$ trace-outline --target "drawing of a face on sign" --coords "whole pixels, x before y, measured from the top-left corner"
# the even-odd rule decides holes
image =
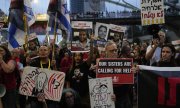
[[[37,77],[37,82],[36,80],[37,86],[38,91],[39,91],[43,90],[47,83],[47,77],[46,73],[42,73],[42,71]]]
[[[47,84],[47,80],[48,80],[46,73],[41,72],[36,76],[35,80],[36,84],[36,88],[38,91],[42,91]]]
[[[100,89],[101,93],[105,93],[109,90],[108,89],[107,85],[103,84],[101,86],[100,84]]]

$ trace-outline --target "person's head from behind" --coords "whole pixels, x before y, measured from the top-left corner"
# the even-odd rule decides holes
[[[49,54],[50,52],[48,47],[43,45],[44,46],[40,46],[39,51],[38,53],[40,58],[48,58],[49,56]]]
[[[106,57],[109,58],[117,58],[118,56],[118,51],[116,43],[112,41],[108,41],[106,44],[105,49],[106,53]]]
[[[100,27],[99,25],[98,32],[98,38],[101,39],[105,39],[107,34],[107,27],[103,25],[101,25]]]
[[[131,57],[131,48],[128,46],[123,46],[121,50],[121,55],[124,57]]]
[[[79,41],[82,42],[86,42],[87,40],[87,34],[85,30],[83,30],[79,32]]]
[[[173,45],[171,44],[166,44],[162,46],[161,53],[161,60],[165,62],[169,62],[173,60],[174,60],[176,52],[176,51]]]
[[[72,89],[70,88],[65,89],[63,90],[61,102],[62,102],[63,106],[66,106],[68,108],[73,108],[77,105],[80,104],[80,98],[78,93]]]
[[[6,46],[0,45],[0,55],[4,56],[3,57],[3,59],[6,63],[10,58],[11,60],[11,56],[12,57],[10,52],[8,48]]]

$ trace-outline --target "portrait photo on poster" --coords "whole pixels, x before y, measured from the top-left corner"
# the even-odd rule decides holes
[[[71,51],[86,51],[90,50],[90,35],[92,35],[92,29],[74,29],[72,30],[73,34],[72,32],[73,37],[71,49]]]
[[[96,36],[98,40],[103,41],[107,41],[108,31],[109,33],[109,29],[108,25],[110,24],[100,23],[96,23],[95,30],[95,36]]]

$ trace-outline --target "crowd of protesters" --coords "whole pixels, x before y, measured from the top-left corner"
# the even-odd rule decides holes
[[[141,65],[155,66],[162,67],[172,67],[179,66],[180,53],[179,55],[180,49],[175,49],[173,45],[167,42],[166,41],[165,31],[161,30],[159,32],[153,35],[152,43],[143,42],[135,45],[131,45],[130,41],[124,40],[121,47],[118,47],[117,43],[112,40],[108,40],[105,47],[105,52],[99,53],[98,49],[92,45],[90,49],[89,56],[85,59],[85,54],[79,52],[73,53],[65,46],[61,46],[55,45],[54,53],[55,57],[52,56],[53,48],[52,43],[50,46],[44,45],[39,46],[39,48],[31,42],[29,47],[26,51],[20,48],[17,48],[10,51],[6,46],[2,45],[0,47],[0,84],[4,84],[6,88],[6,94],[2,97],[0,99],[4,108],[17,108],[17,104],[21,108],[26,108],[27,104],[31,108],[90,108],[90,103],[88,78],[96,78],[96,65],[97,59],[101,57],[108,58],[133,58],[134,66]],[[17,93],[23,71],[21,70],[26,66],[30,66],[42,68],[48,68],[48,69],[61,71],[65,73],[66,77],[64,88],[60,102],[45,100],[43,93],[37,93],[37,97],[28,97],[21,95]],[[112,99],[115,103],[116,108],[132,108],[138,94],[137,95],[136,80],[134,85],[122,84],[124,85],[113,85],[114,95],[112,95]],[[91,36],[91,41],[95,39]],[[136,75],[136,68],[134,72]],[[92,44],[93,42],[89,43]]]

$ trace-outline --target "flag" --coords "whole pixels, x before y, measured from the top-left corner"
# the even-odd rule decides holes
[[[60,11],[58,17],[59,21],[60,19],[61,29],[62,29],[68,32],[71,32],[71,28],[70,19],[69,12],[67,8],[67,0],[61,0],[60,6],[61,4],[60,9],[61,10],[57,9]]]
[[[143,66],[139,66],[140,70],[141,70],[138,74],[138,108],[180,108],[180,67],[157,67]]]
[[[30,0],[24,0],[24,12],[27,18],[28,26],[31,26],[34,22],[35,24],[35,16],[32,9]]]
[[[9,44],[8,46],[10,49],[19,47],[25,43],[24,38],[25,35],[24,30],[23,14],[23,12],[22,8],[20,4],[17,3],[20,1],[21,1],[22,4],[24,2],[20,0],[18,0],[12,0],[10,5],[9,20],[8,33],[9,31],[8,36]],[[17,2],[15,1],[19,1]]]
[[[56,21],[56,31],[57,33],[61,33],[60,30],[61,32],[59,24],[60,24],[60,23],[56,17],[58,16],[56,16],[56,15],[58,8],[59,1],[57,0],[50,0],[47,12],[49,16],[48,20],[49,18],[46,31],[50,33],[47,34],[54,34],[55,22]],[[56,20],[54,19],[56,18]]]
[[[49,18],[49,23],[48,27],[52,28],[47,30],[49,31],[53,29],[54,29],[55,20],[56,14],[57,12],[57,21],[56,19],[57,23],[56,21],[57,28],[56,26],[57,30],[61,29],[66,31],[66,32],[70,37],[71,28],[70,19],[69,12],[67,8],[67,1],[65,0],[50,0],[49,6],[48,9],[48,13],[50,17]]]

